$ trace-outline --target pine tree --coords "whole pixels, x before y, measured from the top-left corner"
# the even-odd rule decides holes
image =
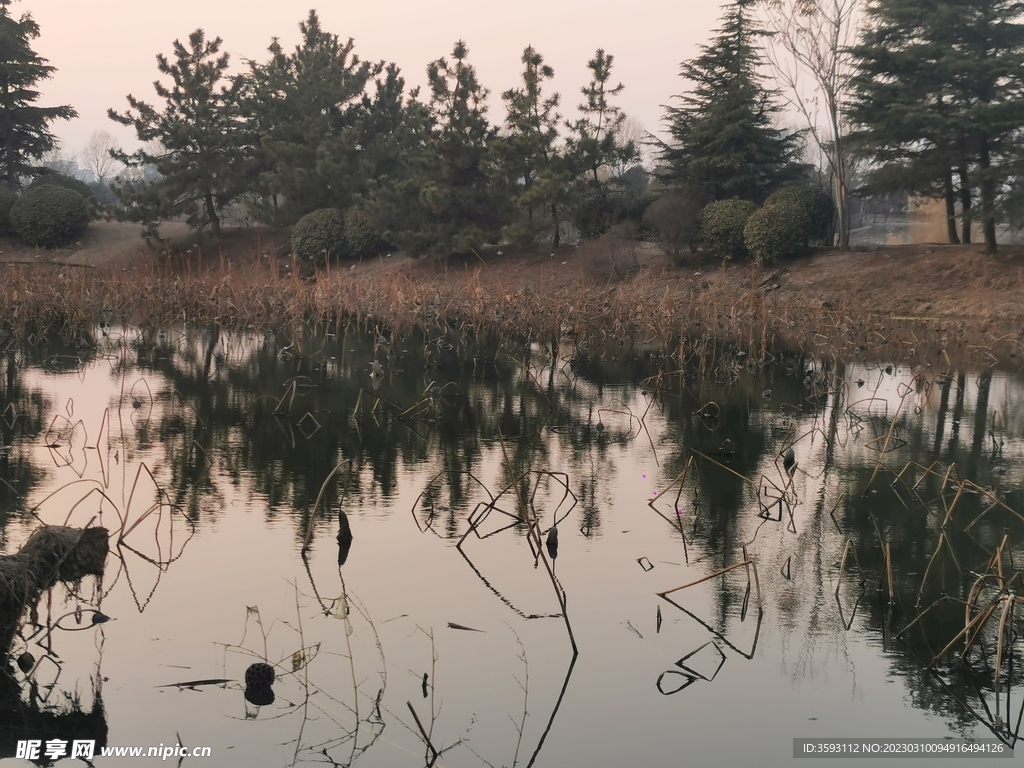
[[[138,218],[153,226],[157,219],[186,215],[189,225],[198,229],[208,223],[215,238],[220,234],[220,218],[223,207],[239,195],[244,181],[238,171],[243,155],[241,124],[238,111],[236,82],[224,86],[230,55],[220,53],[221,39],[206,40],[203,30],[197,29],[189,37],[187,49],[178,39],[173,44],[174,62],[161,54],[157,56],[158,70],[173,81],[169,88],[159,81],[154,83],[156,94],[166,102],[161,110],[128,94],[129,111],[123,114],[110,109],[107,114],[112,120],[135,128],[138,139],[148,147],[131,154],[117,152],[115,156],[130,168],[144,169],[151,165],[160,178],[138,185],[119,184],[114,188],[117,195]]]
[[[678,97],[683,104],[666,108],[665,120],[671,140],[661,151],[662,175],[664,182],[674,185],[697,185],[707,197],[716,200],[736,198],[760,202],[781,183],[798,177],[802,169],[797,163],[798,135],[773,128],[773,120],[780,111],[774,92],[765,88],[758,73],[763,59],[756,41],[765,34],[751,19],[754,0],[735,0],[726,6],[722,25],[710,44],[702,47],[702,55],[681,65],[681,76],[694,85],[691,91]]]
[[[956,230],[953,167],[956,160],[955,127],[950,105],[951,97],[945,84],[948,76],[939,73],[942,54],[935,42],[922,35],[937,4],[931,0],[900,0],[885,7],[875,4],[867,8],[868,22],[859,45],[852,50],[859,68],[852,81],[853,96],[848,115],[860,127],[851,137],[858,152],[872,159],[878,166],[869,175],[869,189],[877,193],[901,192],[935,197],[941,195],[946,205],[948,239],[952,242],[959,242]],[[962,185],[965,212],[970,210],[970,185]],[[969,214],[964,216],[964,241],[969,243],[970,231]],[[967,180],[966,170],[961,162],[961,181]]]
[[[455,44],[450,60],[442,57],[427,67],[427,77],[430,91],[426,115],[410,103],[405,113],[419,122],[412,127],[418,134],[424,127],[430,132],[419,136],[419,145],[411,147],[406,161],[409,172],[400,182],[380,185],[376,193],[377,202],[390,222],[385,234],[401,247],[415,252],[468,253],[488,242],[496,242],[503,226],[511,219],[511,202],[501,185],[495,183],[496,170],[492,147],[498,131],[486,119],[487,90],[480,85],[474,67],[468,63],[468,48],[461,40]]]
[[[270,221],[289,222],[312,210],[327,207],[347,208],[362,189],[354,172],[361,144],[353,127],[359,118],[367,85],[382,71],[383,63],[365,62],[353,53],[354,43],[350,37],[344,44],[338,35],[325,32],[315,11],[311,10],[307,19],[299,25],[303,41],[287,56],[276,39],[269,45],[270,59],[265,64],[252,63],[242,83],[242,105],[249,131],[254,135],[256,187],[270,204],[258,209]]]
[[[13,191],[21,187],[21,178],[34,175],[38,167],[31,163],[56,147],[56,139],[48,130],[53,120],[77,118],[77,112],[70,106],[48,107],[34,106],[40,95],[37,88],[40,81],[51,77],[56,70],[32,50],[30,42],[39,36],[39,26],[28,13],[17,19],[12,17],[9,10],[14,0],[0,0],[0,176]]]
[[[405,81],[397,65],[389,62],[375,81],[374,95],[364,93],[362,103],[355,119],[355,132],[358,137],[360,166],[356,176],[367,183],[385,177],[397,177],[403,174],[403,156],[423,139],[425,121],[410,112],[421,106],[416,101],[419,92],[416,88],[409,95],[409,101],[405,97]]]
[[[980,214],[987,252],[996,252],[996,224],[1001,212],[999,192],[1010,177],[1024,119],[1024,25],[1019,22],[1024,3],[1014,0],[875,0],[868,8],[870,23],[859,46],[855,49],[861,72],[854,82],[855,104],[852,114],[859,123],[858,141],[882,168],[878,174],[892,189],[901,187],[916,192],[929,185],[945,198],[953,241],[954,169],[958,177],[964,241],[969,242],[971,218]],[[972,203],[977,192],[980,212]]]
[[[586,101],[577,107],[582,117],[568,125],[570,131],[569,144],[577,166],[586,176],[592,190],[600,191],[603,185],[600,176],[601,169],[615,164],[627,163],[637,156],[636,147],[630,142],[621,142],[619,134],[626,115],[610,101],[625,89],[622,83],[611,86],[611,73],[614,57],[599,48],[587,65],[591,73],[591,82],[581,89]]]
[[[1018,153],[1021,127],[1024,123],[1024,23],[1020,22],[1024,9],[1024,3],[1017,0],[943,0],[930,20],[940,47],[947,55],[943,57],[941,71],[948,74],[951,87],[951,101],[956,127],[955,141],[962,154],[976,159],[976,182],[979,188],[980,217],[987,254],[997,252],[996,233],[997,220],[1005,215],[1000,206],[999,192],[1010,173],[1014,157]]]
[[[545,97],[544,86],[554,75],[553,69],[544,63],[541,54],[530,46],[523,51],[521,61],[524,66],[521,87],[507,90],[502,96],[506,106],[505,130],[495,149],[506,183],[511,191],[513,202],[525,218],[508,227],[505,235],[513,239],[533,242],[542,227],[550,225],[554,246],[559,245],[559,232],[563,206],[568,195],[572,175],[567,168],[564,154],[557,145],[561,116],[557,111],[560,99],[558,92]]]
[[[377,77],[374,97],[364,96],[364,107],[356,124],[362,143],[360,177],[366,181],[366,191],[359,197],[359,203],[375,227],[387,241],[414,252],[429,250],[431,239],[416,230],[425,215],[419,196],[429,180],[437,175],[438,161],[433,149],[435,118],[428,106],[418,100],[419,89],[414,89],[406,96],[405,81],[396,65],[389,63],[381,77]]]
[[[611,73],[614,57],[599,48],[586,65],[592,76],[589,84],[581,89],[585,101],[576,108],[582,117],[565,125],[569,130],[565,157],[567,169],[574,181],[571,216],[576,226],[587,237],[601,235],[614,221],[623,207],[622,190],[610,176],[610,168],[627,166],[637,161],[638,153],[633,141],[623,141],[620,135],[625,116],[619,107],[611,101],[624,90],[624,84],[611,85]]]

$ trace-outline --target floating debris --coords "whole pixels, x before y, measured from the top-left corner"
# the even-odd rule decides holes
[[[232,679],[218,678],[216,679],[205,679],[181,682],[157,686],[157,688],[195,688],[203,686],[211,686],[222,685],[233,682]]]
[[[452,629],[464,631],[480,632],[484,632],[484,630],[477,629],[470,627],[451,622],[448,622],[448,627]]]
[[[344,565],[348,558],[353,538],[347,515],[343,510],[339,510],[339,531],[337,538],[339,548],[338,557],[338,563],[339,567]]]
[[[34,668],[36,661],[32,653],[26,651],[17,657],[17,664],[19,668],[23,673],[27,674]]]
[[[273,668],[268,664],[262,662],[258,662],[251,665],[246,669],[245,676],[246,685],[272,685],[276,679],[276,675]]]
[[[549,557],[553,560],[557,558],[558,552],[558,532],[557,527],[552,527],[549,531],[546,538],[546,547]]]

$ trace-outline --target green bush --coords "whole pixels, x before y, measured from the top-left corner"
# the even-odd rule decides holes
[[[18,199],[17,195],[6,187],[0,186],[0,235],[10,235],[15,233],[10,221],[10,211],[13,205]]]
[[[751,214],[744,227],[744,240],[747,251],[752,259],[762,265],[774,264],[779,259],[801,255],[807,248],[808,218],[803,207],[794,201],[784,201],[765,206]]]
[[[90,218],[96,218],[99,213],[100,206],[94,193],[86,183],[76,178],[56,172],[49,172],[36,177],[29,185],[28,189],[48,185],[54,185],[71,190],[79,194],[85,199]]]
[[[15,232],[27,243],[48,247],[64,245],[76,240],[86,231],[90,218],[87,203],[81,195],[65,187],[56,185],[41,185],[27,189],[10,208],[10,222]]]
[[[312,211],[301,218],[295,226],[291,239],[292,252],[302,259],[318,264],[323,264],[330,258],[345,257],[349,255],[349,245],[346,236],[344,214],[339,209],[326,208]]]
[[[747,221],[757,208],[755,204],[749,201],[734,199],[712,202],[704,208],[701,215],[700,235],[702,243],[710,250],[723,257],[745,258],[747,254],[744,243],[744,231]]]
[[[55,172],[50,172],[35,177],[28,187],[29,189],[45,185],[54,185],[63,187],[76,192],[87,199],[94,198],[94,194],[87,183],[71,176]]]
[[[803,210],[807,218],[807,242],[831,244],[835,211],[835,206],[831,196],[819,188],[808,184],[790,184],[782,187],[768,197],[765,203],[766,207],[781,203],[795,204]]]
[[[360,258],[374,256],[387,249],[387,244],[380,233],[373,225],[369,216],[364,210],[357,208],[350,208],[345,212],[344,219],[345,238],[348,245],[348,252],[351,256]]]

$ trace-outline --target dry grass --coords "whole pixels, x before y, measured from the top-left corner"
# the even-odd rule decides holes
[[[289,259],[250,257],[95,269],[8,264],[4,267],[0,290],[3,320],[10,330],[51,325],[74,333],[102,322],[154,327],[185,323],[217,324],[227,329],[287,329],[302,325],[329,327],[352,318],[372,318],[399,332],[414,326],[533,338],[547,345],[569,342],[592,352],[646,344],[657,346],[708,339],[733,341],[755,363],[780,346],[794,346],[821,353],[889,359],[947,369],[964,360],[1010,364],[1023,351],[1020,332],[1024,311],[1022,270],[982,259],[958,264],[947,258],[929,268],[934,290],[921,283],[921,265],[888,264],[886,254],[843,254],[834,260],[854,259],[863,278],[832,267],[832,274],[810,276],[818,260],[766,271],[747,265],[714,265],[674,270],[654,247],[614,236],[579,248],[515,259],[473,258],[462,262],[397,259],[357,265],[334,265],[316,274]],[[973,294],[974,315],[950,312],[958,305],[944,286],[956,276]]]

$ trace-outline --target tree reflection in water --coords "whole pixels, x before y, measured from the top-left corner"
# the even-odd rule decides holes
[[[269,531],[286,527],[303,559],[303,586],[296,588],[294,624],[315,635],[340,621],[345,645],[336,651],[361,672],[345,694],[322,683],[328,669],[311,639],[280,640],[277,658],[243,640],[228,647],[282,668],[300,721],[293,761],[324,753],[341,765],[372,752],[386,722],[395,722],[431,763],[471,744],[440,719],[435,704],[392,701],[383,681],[368,685],[368,654],[350,646],[353,636],[385,650],[382,627],[348,589],[341,571],[383,544],[363,531],[367,519],[386,522],[391,535],[422,534],[415,546],[478,586],[477,600],[494,599],[521,647],[525,669],[535,662],[528,635],[555,618],[570,634],[549,666],[549,683],[518,727],[517,760],[534,764],[573,688],[577,640],[584,660],[598,609],[586,587],[605,567],[586,564],[590,547],[608,553],[612,538],[655,524],[660,537],[621,546],[649,579],[609,595],[606,610],[617,616],[658,595],[656,637],[684,626],[702,634],[689,647],[674,649],[653,686],[668,697],[709,696],[733,665],[757,666],[760,643],[786,652],[785,670],[795,678],[813,677],[836,658],[851,666],[850,637],[877,639],[889,674],[902,680],[917,708],[937,713],[965,735],[979,724],[1011,744],[1019,726],[1021,557],[1024,444],[1024,389],[1014,377],[993,372],[928,372],[897,360],[876,364],[783,354],[766,365],[727,345],[685,361],[659,353],[631,352],[601,360],[568,346],[553,360],[548,346],[438,332],[398,336],[376,326],[352,324],[337,334],[239,335],[197,328],[145,332],[109,329],[67,344],[50,335],[31,348],[7,344],[0,414],[0,511],[6,528],[25,518],[67,468],[103,487],[102,511],[120,516],[119,569],[142,612],[167,573],[189,559],[183,543],[228,523],[237,498],[255,499]],[[75,442],[48,467],[38,446],[54,430],[76,436],[77,422],[48,381],[109,370],[106,451]],[[333,741],[309,723],[319,687],[360,715]],[[417,624],[405,630],[437,656],[437,635]],[[431,698],[437,670],[417,669],[415,678]],[[325,572],[316,550],[330,540],[333,572]],[[132,525],[143,525],[156,544],[143,546]],[[645,639],[633,619],[621,622]]]

